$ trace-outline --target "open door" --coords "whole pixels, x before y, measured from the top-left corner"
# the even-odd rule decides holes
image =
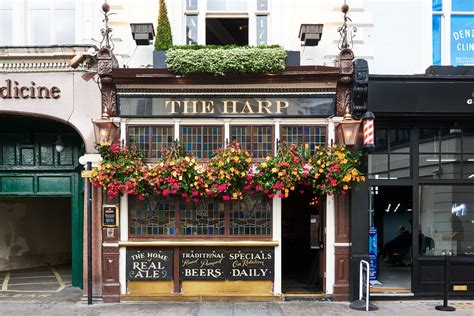
[[[318,293],[323,291],[324,263],[325,258],[324,253],[324,231],[323,204],[321,199],[310,191],[298,190],[291,192],[290,196],[282,201],[282,284],[284,293],[295,293],[303,294]]]

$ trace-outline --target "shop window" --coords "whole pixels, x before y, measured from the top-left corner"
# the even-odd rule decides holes
[[[29,14],[29,44],[34,45],[67,44],[71,44],[75,43],[75,0],[28,0]]]
[[[442,129],[420,129],[418,146],[419,148],[419,178],[447,179],[474,178],[474,161],[472,157],[474,156],[474,130],[470,129],[461,129],[457,128],[453,129],[446,128]]]
[[[137,236],[171,236],[175,235],[175,207],[170,201],[157,199],[149,196],[142,200],[139,199],[135,196],[129,196],[129,218],[130,234]]]
[[[326,143],[326,128],[321,126],[282,126],[280,132],[280,137],[281,141],[290,144],[303,147],[304,148],[307,144],[311,154],[314,154],[316,146],[324,146]]]
[[[206,45],[237,45],[241,46],[249,44],[248,39],[249,29],[248,31],[249,23],[248,18],[206,18]]]
[[[271,235],[271,212],[270,201],[266,198],[257,199],[250,197],[245,197],[244,199],[232,201],[230,204],[230,235]]]
[[[185,151],[199,158],[209,159],[213,154],[213,153],[223,146],[223,126],[181,126],[181,142]]]
[[[128,126],[128,141],[129,145],[135,145],[139,151],[143,153],[145,159],[158,159],[162,157],[162,153],[163,147],[166,147],[169,143],[173,142],[174,136],[174,128],[171,126]]]
[[[186,15],[186,45],[193,45],[197,44],[198,40],[198,16],[189,14],[190,15]]]
[[[274,139],[272,126],[231,126],[231,140],[240,143],[242,149],[249,151],[253,156],[253,158],[258,159],[273,155],[273,139]]]
[[[225,211],[224,202],[215,200],[203,200],[196,203],[187,203],[183,201],[179,201],[180,219],[180,235],[186,236],[195,235],[225,235]]]
[[[419,253],[424,256],[433,255],[435,256],[442,255],[444,251],[453,251],[453,255],[474,255],[474,186],[430,185],[420,186],[420,221],[419,244]]]
[[[409,178],[411,177],[410,166],[410,129],[379,129],[381,128],[375,130],[375,144],[376,146],[374,152],[368,155],[368,160],[369,178],[374,179],[398,179]]]

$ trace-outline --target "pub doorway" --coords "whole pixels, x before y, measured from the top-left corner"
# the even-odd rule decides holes
[[[322,292],[323,288],[324,261],[323,232],[324,215],[323,210],[323,200],[308,190],[295,190],[290,193],[289,197],[282,200],[282,288],[284,293],[293,294],[306,294]]]

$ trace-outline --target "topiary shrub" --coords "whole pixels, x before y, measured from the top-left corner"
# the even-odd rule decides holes
[[[207,73],[216,75],[254,73],[281,73],[285,68],[285,64],[286,52],[281,46],[259,46],[255,47],[243,46],[202,46],[192,45],[183,47],[179,46],[170,48],[167,53],[166,62],[168,70],[177,74],[184,74]]]
[[[164,0],[159,0],[159,14],[158,18],[157,27],[155,46],[155,50],[161,51],[170,49],[169,48],[173,45],[171,28],[170,23],[168,18],[166,4]]]

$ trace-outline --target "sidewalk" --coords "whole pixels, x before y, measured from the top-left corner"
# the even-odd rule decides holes
[[[285,315],[345,315],[349,314],[368,315],[401,315],[405,316],[434,315],[444,315],[447,313],[437,311],[433,308],[441,301],[380,301],[374,303],[379,307],[379,311],[367,313],[350,309],[348,303],[332,302],[313,302],[303,301],[281,302],[186,302],[179,303],[163,302],[149,302],[110,304],[97,304],[89,306],[81,302],[75,303],[61,303],[34,301],[19,302],[3,300],[0,304],[0,315],[65,315],[69,316],[78,315],[161,315],[172,316],[177,315],[196,316],[250,316],[254,315],[263,316],[270,315],[274,316]],[[456,312],[446,314],[451,315],[474,315],[474,301],[454,301],[449,304],[457,308]]]

